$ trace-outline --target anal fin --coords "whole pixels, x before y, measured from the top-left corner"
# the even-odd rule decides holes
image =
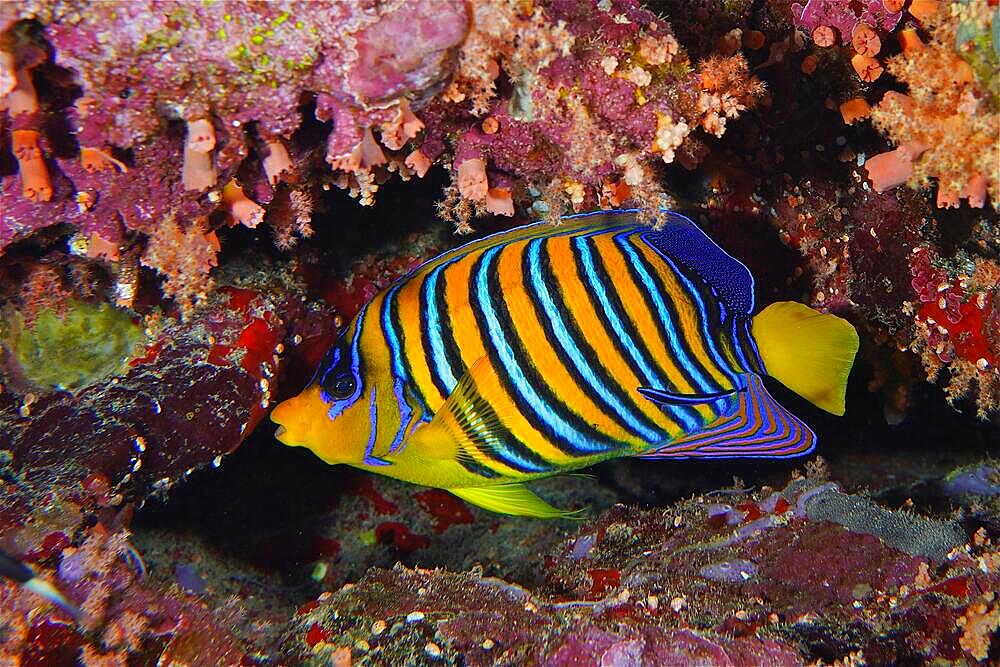
[[[761,377],[754,374],[746,374],[746,389],[736,392],[736,405],[713,422],[703,428],[663,444],[639,456],[643,458],[733,458],[737,457],[782,458],[806,455],[814,449],[817,437],[806,424],[779,404],[766,390]]]
[[[522,484],[503,484],[497,485],[447,489],[453,494],[474,505],[490,511],[505,514],[538,518],[575,518],[580,511],[567,511],[556,508],[544,501]]]

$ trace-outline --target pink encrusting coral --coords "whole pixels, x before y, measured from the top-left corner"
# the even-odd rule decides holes
[[[365,203],[377,187],[372,170],[387,161],[371,129],[380,130],[385,146],[401,150],[422,128],[413,110],[440,90],[450,75],[470,19],[462,2],[379,3],[369,2],[194,3],[152,0],[132,3],[4,3],[0,10],[0,67],[3,152],[10,150],[18,161],[17,173],[4,175],[0,248],[60,221],[77,225],[85,244],[113,260],[124,247],[166,234],[160,228],[201,229],[209,235],[208,216],[221,206],[238,223],[257,226],[279,190],[278,207],[293,199],[293,208],[302,209],[316,183],[297,181],[315,165],[315,151],[294,141],[293,133],[303,124],[302,104],[317,97],[316,115],[332,119],[331,108],[338,110],[327,161],[344,173],[343,185],[360,192]],[[167,292],[198,296],[210,290],[206,275],[212,260],[195,265]],[[168,276],[182,259],[162,244],[149,243],[142,262]],[[308,234],[308,215],[296,214],[293,231],[279,222],[289,216],[276,212],[278,241],[288,243],[292,233]]]
[[[132,246],[142,248],[142,263],[169,277],[181,261],[155,241],[175,228],[212,233],[209,215],[221,208],[227,220],[253,227],[269,221],[282,248],[311,231],[307,216],[285,212],[313,200],[314,170],[333,169],[331,181],[368,205],[390,174],[423,176],[434,162],[449,165],[456,185],[447,191],[440,210],[465,232],[474,213],[512,216],[520,205],[555,218],[566,210],[631,201],[646,207],[650,221],[667,197],[651,166],[672,162],[696,128],[716,137],[764,92],[742,56],[729,49],[694,66],[663,20],[634,1],[528,4],[511,0],[380,2],[193,3],[159,0],[126,3],[71,4],[41,0],[0,8],[0,61],[4,91],[3,138],[19,162],[17,172],[3,177],[4,216],[0,249],[58,221],[75,224],[90,255],[113,259]],[[180,295],[186,308],[210,290],[208,258],[172,280],[166,293]],[[317,120],[330,123],[323,153],[316,150],[314,134],[296,135],[311,107]]]

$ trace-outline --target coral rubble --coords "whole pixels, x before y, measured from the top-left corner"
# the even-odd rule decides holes
[[[534,591],[495,578],[402,567],[370,570],[361,580],[300,609],[285,638],[285,646],[313,664],[351,659],[361,664],[577,664],[594,660],[631,660],[625,664],[686,664],[708,655],[713,664],[804,664],[808,661],[842,659],[882,664],[941,656],[953,660],[983,660],[989,649],[994,606],[989,593],[999,582],[995,546],[942,523],[940,544],[919,555],[903,546],[925,540],[926,519],[894,513],[861,498],[840,493],[829,483],[799,478],[785,488],[750,495],[735,490],[725,497],[733,520],[718,520],[721,506],[703,495],[664,509],[644,511],[619,507],[584,525],[546,560],[545,583]],[[864,533],[840,527],[865,525]]]

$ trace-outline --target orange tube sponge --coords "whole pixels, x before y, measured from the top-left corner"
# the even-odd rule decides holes
[[[128,169],[126,165],[113,157],[103,150],[89,147],[81,147],[81,153],[80,158],[82,167],[90,173],[100,172],[110,168],[114,168],[123,173],[127,173]]]
[[[484,160],[477,158],[464,160],[457,168],[458,176],[457,184],[460,193],[466,199],[474,201],[483,201],[488,195],[488,183]]]
[[[865,23],[859,22],[855,27],[852,34],[851,42],[855,51],[859,54],[873,57],[878,54],[881,49],[881,42],[879,37],[875,30]]]
[[[39,131],[29,128],[12,130],[13,152],[19,164],[19,173],[21,177],[23,195],[33,201],[50,201],[52,194],[52,187],[47,167],[39,143]],[[37,96],[28,70],[21,68],[13,72],[13,85],[3,100],[11,119],[23,114],[34,114],[39,110]]]
[[[500,187],[488,189],[486,197],[486,207],[489,212],[499,215],[510,217],[514,216],[514,206],[510,188]]]
[[[286,147],[279,139],[276,138],[266,143],[267,154],[262,161],[265,174],[270,184],[274,186],[282,180],[283,175],[293,173],[293,168],[291,160]]]
[[[926,150],[926,146],[914,143],[900,145],[897,149],[871,157],[865,163],[865,168],[876,192],[883,192],[906,182],[913,175],[913,162]]]
[[[943,3],[939,0],[913,0],[908,9],[911,15],[923,22],[938,12],[942,7]]]
[[[234,178],[223,187],[222,198],[224,206],[233,220],[249,228],[256,228],[263,220],[265,213],[265,209],[249,198]]]
[[[13,152],[19,164],[19,172],[22,182],[22,192],[25,197],[33,201],[50,201],[52,194],[52,188],[47,168],[38,142],[39,134],[37,130],[13,130]]]
[[[836,34],[831,26],[820,25],[812,32],[812,37],[815,44],[820,47],[828,47],[834,45],[836,42]]]
[[[987,196],[987,182],[985,178],[982,174],[976,174],[970,179],[960,197],[967,198],[970,207],[976,208],[980,208],[984,207]]]
[[[870,113],[870,107],[865,99],[860,97],[848,100],[839,105],[839,109],[845,124],[851,125],[861,119],[868,117]]]
[[[426,174],[432,164],[428,157],[418,148],[410,153],[404,160],[404,164],[411,169],[421,178]]]
[[[398,104],[396,117],[391,121],[382,125],[381,142],[391,150],[400,150],[407,141],[417,136],[425,125],[411,110],[409,104],[405,99]]]
[[[198,119],[187,123],[188,135],[185,142],[182,181],[186,189],[201,191],[215,186],[217,182],[217,177],[211,154],[216,142],[214,127],[209,119]]]
[[[867,82],[872,82],[878,79],[882,74],[884,69],[880,62],[869,55],[865,55],[858,53],[852,57],[851,63],[861,80]]]
[[[899,32],[897,36],[902,51],[907,54],[914,52],[921,49],[925,46],[923,42],[920,38],[916,30],[912,29],[904,29]]]

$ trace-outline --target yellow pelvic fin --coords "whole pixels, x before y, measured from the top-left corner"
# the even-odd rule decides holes
[[[836,415],[843,415],[845,411],[845,396],[848,377],[859,345],[859,338],[853,326],[845,320],[832,314],[824,314],[797,302],[777,302],[767,307],[753,318],[752,333],[767,373],[818,407]]]
[[[505,514],[538,518],[576,518],[581,511],[565,511],[554,507],[544,501],[522,484],[504,484],[500,485],[447,489],[453,494],[472,504],[490,511]]]

